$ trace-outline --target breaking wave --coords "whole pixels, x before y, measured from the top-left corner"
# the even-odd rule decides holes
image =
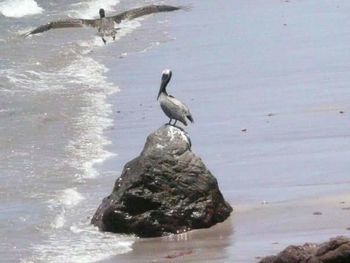
[[[33,258],[21,262],[26,262],[45,263],[43,262],[58,263],[66,262],[73,263],[90,263],[100,261],[118,254],[126,253],[132,250],[131,246],[134,242],[134,238],[115,234],[101,232],[96,228],[87,224],[81,224],[77,225],[72,225],[71,227],[62,229],[57,231],[63,232],[58,235],[56,233],[51,235],[47,241],[39,245],[33,247]]]
[[[69,15],[73,17],[76,17],[89,19],[94,18],[98,16],[98,10],[101,8],[105,9],[106,13],[110,12],[115,11],[115,6],[121,1],[117,0],[94,0],[90,1],[80,2],[79,3],[72,5],[74,9],[71,11],[69,11]]]
[[[45,10],[37,4],[38,3],[33,0],[7,0],[5,1],[0,3],[0,13],[6,17],[10,17],[17,18],[25,16],[39,14],[41,13]]]

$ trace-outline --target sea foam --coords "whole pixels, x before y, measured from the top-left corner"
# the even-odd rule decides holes
[[[68,188],[59,192],[59,193],[57,196],[57,201],[67,208],[71,208],[75,206],[81,202],[84,198],[77,190],[76,188]]]
[[[76,168],[79,172],[76,177],[80,181],[81,179],[95,177],[97,176],[97,171],[93,168],[94,164],[100,163],[114,155],[103,148],[111,142],[103,136],[104,130],[113,125],[113,121],[110,117],[112,110],[112,105],[106,102],[108,96],[113,93],[119,91],[118,87],[108,81],[106,75],[108,68],[90,57],[86,56],[77,55],[76,59],[69,64],[62,68],[54,71],[30,70],[26,70],[10,69],[0,70],[0,74],[5,75],[5,83],[7,82],[14,88],[13,92],[19,92],[22,90],[40,92],[49,90],[53,91],[71,89],[80,89],[83,94],[83,100],[84,107],[81,107],[79,112],[74,118],[74,135],[67,145],[66,149],[70,157],[68,162],[69,166]]]
[[[51,223],[50,224],[51,227],[55,229],[61,228],[65,226],[66,220],[65,216],[66,212],[66,209],[70,209],[74,207],[80,203],[84,198],[77,190],[76,188],[67,188],[56,193],[54,198],[49,200],[48,202],[48,206],[51,211],[55,211],[55,217]],[[59,212],[56,211],[61,211]]]
[[[37,4],[34,0],[7,0],[1,3],[0,4],[0,13],[6,17],[10,17],[17,18],[25,16],[39,14],[41,13],[45,10]]]
[[[114,255],[126,253],[132,250],[131,246],[136,238],[128,236],[130,237],[108,233],[101,232],[96,228],[90,225],[84,224],[70,226],[69,229],[56,230],[63,232],[59,235],[53,234],[42,244],[33,246],[33,256],[32,260],[35,262],[40,262],[60,263],[64,262],[75,263],[82,263],[80,262],[88,263],[97,262],[113,256]]]
[[[81,171],[76,177],[80,180],[82,179],[96,177],[98,173],[94,168],[94,164],[101,162],[114,155],[103,148],[111,142],[103,136],[104,130],[112,126],[114,121],[110,118],[112,111],[112,105],[106,102],[108,95],[118,91],[118,87],[108,82],[105,73],[109,70],[105,66],[90,58],[81,56],[80,60],[65,69],[64,75],[73,75],[76,82],[91,87],[85,91],[84,98],[86,106],[81,108],[81,112],[74,118],[75,128],[75,135],[66,148],[70,155],[70,165]]]
[[[80,2],[76,4],[71,5],[76,8],[70,11],[69,10],[69,15],[73,17],[76,17],[89,19],[98,17],[99,14],[98,11],[100,8],[104,8],[107,13],[107,17],[109,12],[115,11],[114,7],[121,1],[117,0],[94,0],[92,1],[88,1]]]

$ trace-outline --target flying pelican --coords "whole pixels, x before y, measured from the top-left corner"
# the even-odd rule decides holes
[[[117,29],[114,26],[114,21],[111,19],[107,19],[105,16],[105,10],[101,8],[99,11],[100,17],[100,22],[98,26],[97,25],[98,33],[101,37],[105,45],[106,43],[105,36],[112,36],[113,40],[115,40],[116,33]]]
[[[114,28],[114,23],[120,24],[122,20],[129,20],[154,13],[162,12],[166,12],[173,11],[181,9],[190,9],[187,7],[181,6],[159,5],[149,5],[146,6],[129,10],[110,17],[106,17],[104,9],[99,9],[100,18],[96,19],[74,19],[74,18],[62,20],[54,21],[48,23],[44,25],[42,25],[27,33],[23,36],[35,35],[34,34],[42,33],[51,29],[63,28],[82,27],[93,27],[98,29],[98,35],[102,37],[103,42],[106,44],[105,36],[110,36],[115,40],[116,31],[120,28]]]
[[[182,123],[186,126],[187,126],[187,122],[186,118],[192,122],[194,122],[193,118],[188,107],[183,103],[177,99],[167,93],[166,88],[166,87],[169,82],[171,78],[172,74],[171,70],[167,69],[165,69],[162,73],[161,83],[160,88],[157,99],[160,103],[160,105],[164,113],[170,118],[169,123],[171,126],[171,122],[174,118],[175,121],[173,125],[175,125],[177,121],[183,122]]]

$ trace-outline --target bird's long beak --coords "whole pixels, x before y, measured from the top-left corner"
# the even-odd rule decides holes
[[[162,92],[162,84],[161,87],[159,90],[158,97],[157,95],[157,100],[158,100]]]
[[[158,100],[161,94],[165,89],[166,83],[166,79],[163,74],[161,81],[160,88],[158,93],[157,100]]]
[[[171,71],[169,70],[165,73],[164,74],[164,70],[162,75],[160,89],[158,94],[157,99],[158,100],[162,92],[166,92],[164,93],[167,94],[166,91],[166,87],[169,81],[170,81],[171,75]]]

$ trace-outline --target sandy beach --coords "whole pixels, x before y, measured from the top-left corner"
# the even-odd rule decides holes
[[[104,262],[255,262],[261,257],[275,253],[290,244],[301,244],[307,242],[320,242],[337,235],[349,235],[347,216],[349,211],[343,208],[350,204],[347,154],[349,150],[348,101],[350,94],[346,87],[349,80],[346,71],[349,66],[347,54],[343,51],[348,42],[346,23],[342,23],[349,4],[344,1],[333,3],[286,1],[218,1],[193,3],[192,11],[169,16],[165,31],[171,39],[145,52],[133,53],[113,65],[109,77],[120,85],[121,92],[111,99],[115,109],[115,130],[110,132],[114,147],[124,154],[109,161],[105,165],[118,169],[141,151],[146,136],[165,122],[166,118],[159,108],[156,97],[161,71],[165,68],[172,68],[174,75],[168,91],[189,104],[196,122],[187,128],[191,136],[194,151],[201,157],[216,177],[224,195],[234,208],[232,216],[225,222],[207,230],[198,230],[174,237],[137,240],[130,253],[116,256]],[[157,34],[157,28],[149,29],[146,22],[143,29]]]

